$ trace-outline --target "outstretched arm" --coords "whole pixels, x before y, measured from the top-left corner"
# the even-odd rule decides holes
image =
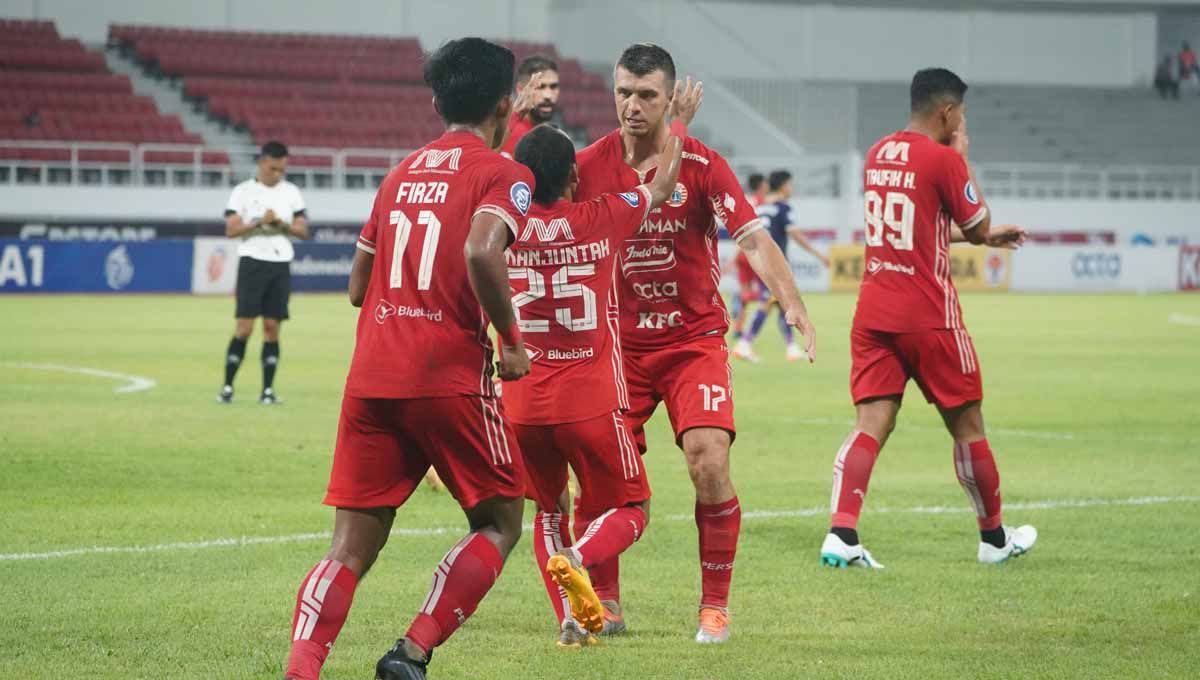
[[[810,362],[815,362],[815,330],[808,316],[806,307],[796,286],[791,267],[780,249],[765,229],[758,229],[741,238],[738,244],[747,257],[753,269],[767,286],[771,293],[779,302],[784,312],[787,323],[797,329],[806,339],[806,353]]]
[[[800,228],[795,225],[789,225],[787,232],[788,236],[804,250],[816,258],[827,268],[830,266],[829,258],[822,253],[809,241]]]

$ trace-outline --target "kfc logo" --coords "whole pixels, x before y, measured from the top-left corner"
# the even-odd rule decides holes
[[[681,311],[673,311],[668,313],[656,312],[640,312],[636,329],[642,329],[661,330],[667,328],[683,327]]]

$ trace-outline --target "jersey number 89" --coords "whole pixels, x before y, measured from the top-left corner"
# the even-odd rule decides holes
[[[866,225],[865,240],[868,246],[883,246],[885,226],[889,232],[885,236],[895,250],[913,250],[913,228],[916,206],[906,194],[898,192],[889,192],[883,197],[873,189],[864,193],[864,209]]]

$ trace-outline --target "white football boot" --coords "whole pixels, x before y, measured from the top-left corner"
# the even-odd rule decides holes
[[[885,569],[884,565],[877,562],[870,553],[861,544],[853,546],[848,545],[839,537],[832,533],[828,533],[824,541],[821,550],[821,565],[840,568],[846,568],[851,566],[875,569]]]
[[[739,340],[732,351],[732,355],[736,358],[747,361],[751,363],[759,363],[760,358],[755,352],[752,345],[747,340]]]
[[[998,548],[981,540],[978,551],[978,561],[984,564],[1001,564],[1011,558],[1019,557],[1032,549],[1038,538],[1037,529],[1030,525],[1025,525],[1015,528],[1003,526],[1007,542],[1003,548]]]

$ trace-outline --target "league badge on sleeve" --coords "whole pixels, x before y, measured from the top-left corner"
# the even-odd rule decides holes
[[[523,216],[527,215],[531,202],[531,191],[527,183],[519,181],[512,185],[510,192],[510,198],[513,204]]]
[[[618,194],[629,206],[635,208],[639,207],[641,198],[640,193],[635,191],[636,192],[626,192]]]
[[[964,187],[964,194],[968,202],[974,205],[979,205],[979,199],[973,181],[968,180]]]

